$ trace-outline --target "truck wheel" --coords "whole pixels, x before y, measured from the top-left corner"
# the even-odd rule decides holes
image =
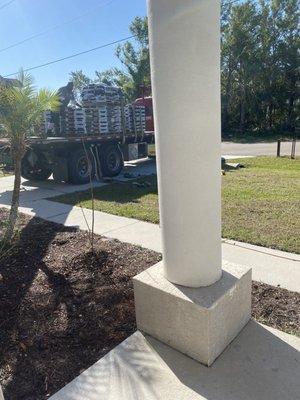
[[[52,170],[42,155],[38,155],[33,167],[30,163],[27,157],[27,155],[25,155],[22,161],[21,168],[21,174],[23,178],[29,180],[44,181],[48,179],[51,175],[53,171]]]
[[[69,156],[68,162],[69,176],[69,182],[75,184],[87,184],[90,180],[90,174],[93,180],[95,172],[94,163],[91,157],[87,158],[86,154],[84,150],[79,149]]]
[[[123,154],[117,145],[111,145],[102,149],[101,154],[101,162],[102,172],[104,176],[109,177],[113,177],[119,175],[122,170],[124,166]]]

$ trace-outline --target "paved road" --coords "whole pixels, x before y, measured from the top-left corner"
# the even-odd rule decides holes
[[[254,156],[267,155],[271,155],[275,156],[277,151],[277,142],[269,142],[251,143],[247,144],[227,142],[222,142],[222,154],[232,156]],[[292,142],[282,142],[281,149],[282,155],[291,155],[291,150]],[[296,147],[296,152],[299,157],[300,154],[300,143],[298,140]]]

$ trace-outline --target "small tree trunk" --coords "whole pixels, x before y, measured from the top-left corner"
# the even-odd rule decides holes
[[[289,132],[295,131],[294,130],[295,125],[293,120],[294,110],[294,98],[293,94],[292,94],[289,99],[288,113],[287,118],[287,128]]]
[[[245,130],[245,126],[246,108],[246,91],[244,83],[241,84],[240,103],[240,127],[239,125],[240,133],[242,133],[243,134]]]
[[[231,103],[232,93],[233,87],[232,82],[234,69],[237,67],[233,65],[232,60],[230,60],[228,66],[228,71],[227,80],[225,88],[225,101],[223,115],[223,127],[225,131],[229,130],[229,122],[231,118],[229,111]]]
[[[14,186],[11,205],[9,217],[8,224],[5,234],[4,239],[7,242],[11,242],[14,232],[14,230],[18,214],[19,202],[20,195],[21,177],[21,164],[23,153],[21,149],[16,152],[15,156],[14,165],[14,171],[15,175],[14,182]]]

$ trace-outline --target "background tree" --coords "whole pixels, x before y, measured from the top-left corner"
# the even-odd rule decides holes
[[[0,118],[1,134],[6,136],[9,140],[14,167],[14,187],[8,224],[5,235],[4,240],[10,242],[13,236],[18,211],[21,180],[21,165],[22,159],[26,151],[26,137],[32,134],[34,127],[41,122],[44,111],[57,109],[59,105],[59,101],[57,93],[42,89],[37,92],[33,84],[33,79],[30,75],[20,72],[16,83],[8,86],[0,86]]]
[[[222,8],[221,24],[222,28],[221,86],[222,102],[222,128],[223,136],[236,135],[244,138],[250,134],[259,137],[277,134],[289,136],[295,136],[297,117],[300,113],[299,88],[299,11],[298,0],[242,0],[234,3],[224,0]],[[129,41],[117,47],[116,54],[124,68],[114,68],[104,71],[96,71],[96,76],[93,81],[121,87],[126,94],[128,101],[132,101],[141,95],[141,86],[151,86],[147,18],[140,18],[136,17],[129,28],[135,38],[134,44]],[[72,72],[75,82],[86,83],[90,81],[88,77],[83,76],[82,71]]]
[[[92,83],[92,79],[91,79],[86,75],[84,74],[82,70],[78,70],[70,73],[70,79],[73,83],[74,87],[74,93],[76,100],[80,101],[80,94],[83,88],[89,84]]]
[[[123,69],[117,68],[113,68],[103,71],[95,71],[95,78],[91,79],[85,75],[80,71],[71,72],[70,76],[74,83],[76,89],[80,90],[87,84],[91,82],[104,83],[106,84],[120,87],[124,92],[128,101],[132,101],[140,96],[142,86],[151,87],[150,66],[149,46],[148,33],[148,22],[147,17],[142,18],[136,17],[130,25],[130,31],[135,37],[134,43],[128,41],[122,45],[119,45],[116,50],[116,55],[124,67]]]
[[[237,132],[240,136],[250,133],[261,136],[283,133],[294,136],[299,102],[298,86],[299,76],[299,9],[297,0],[261,0],[257,2],[249,0],[241,3],[236,3],[224,8],[222,22],[222,112],[223,134]]]
[[[87,75],[84,74],[82,70],[78,70],[70,73],[70,79],[73,83],[74,85],[74,89],[77,90],[81,91],[85,86],[92,82],[92,78],[91,80]]]
[[[130,76],[120,69],[118,68],[112,68],[102,72],[98,71],[95,72],[96,77],[95,82],[98,83],[103,83],[112,86],[116,86],[121,88],[126,96],[128,101],[132,101],[134,98],[133,89],[134,85],[132,80]]]
[[[228,23],[223,27],[222,60],[223,116],[223,129],[230,128],[233,123],[242,135],[246,128],[249,118],[250,111],[248,106],[255,89],[255,83],[253,79],[259,67],[256,60],[256,56],[258,49],[258,17],[256,12],[256,8],[253,2],[247,1],[246,3],[232,8],[228,16]]]

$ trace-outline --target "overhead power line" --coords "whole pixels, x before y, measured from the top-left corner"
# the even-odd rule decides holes
[[[60,24],[55,25],[43,31],[37,33],[33,35],[14,43],[6,47],[0,49],[0,53],[10,49],[18,46],[34,39],[44,35],[62,27],[66,25],[74,22],[82,18],[83,18],[100,7],[104,7],[109,5],[116,0],[111,0],[107,2],[108,3],[98,5],[97,7],[90,9],[86,12],[85,13],[71,19],[65,21]],[[240,1],[242,0],[234,0],[226,3],[223,5],[227,6],[235,3]],[[10,2],[1,7],[4,7],[17,0],[11,0]]]
[[[32,67],[24,69],[24,72],[26,72],[51,65],[59,62],[67,60],[73,58],[98,50],[129,40],[135,38],[135,35],[132,35],[125,38],[121,39],[102,45],[98,46],[94,48],[77,53],[61,58]],[[19,72],[15,72],[4,76],[5,77],[9,77],[17,74]]]
[[[7,50],[18,46],[34,39],[44,35],[62,27],[66,25],[74,22],[82,18],[83,18],[92,12],[98,9],[109,5],[115,1],[116,0],[109,0],[108,2],[99,4],[99,5],[90,9],[84,13],[61,23],[48,28],[48,29],[44,30],[26,38],[12,44],[6,47],[0,49],[0,52],[3,52]],[[14,1],[16,0],[11,0]]]
[[[9,2],[2,4],[4,5],[0,5],[0,10],[1,10],[8,6],[17,0],[12,0],[8,1]]]
[[[73,58],[92,52],[123,42],[135,38],[135,35],[133,35],[102,45],[98,46],[94,48],[77,53],[64,57],[35,66],[24,69],[23,71],[26,72],[41,68],[60,62]],[[6,75],[3,77],[8,77],[16,75],[19,72],[15,72]],[[225,4],[229,5],[237,2],[241,0],[234,0]],[[15,1],[17,0],[11,0],[11,2]],[[111,0],[111,2],[113,1],[115,0]]]

